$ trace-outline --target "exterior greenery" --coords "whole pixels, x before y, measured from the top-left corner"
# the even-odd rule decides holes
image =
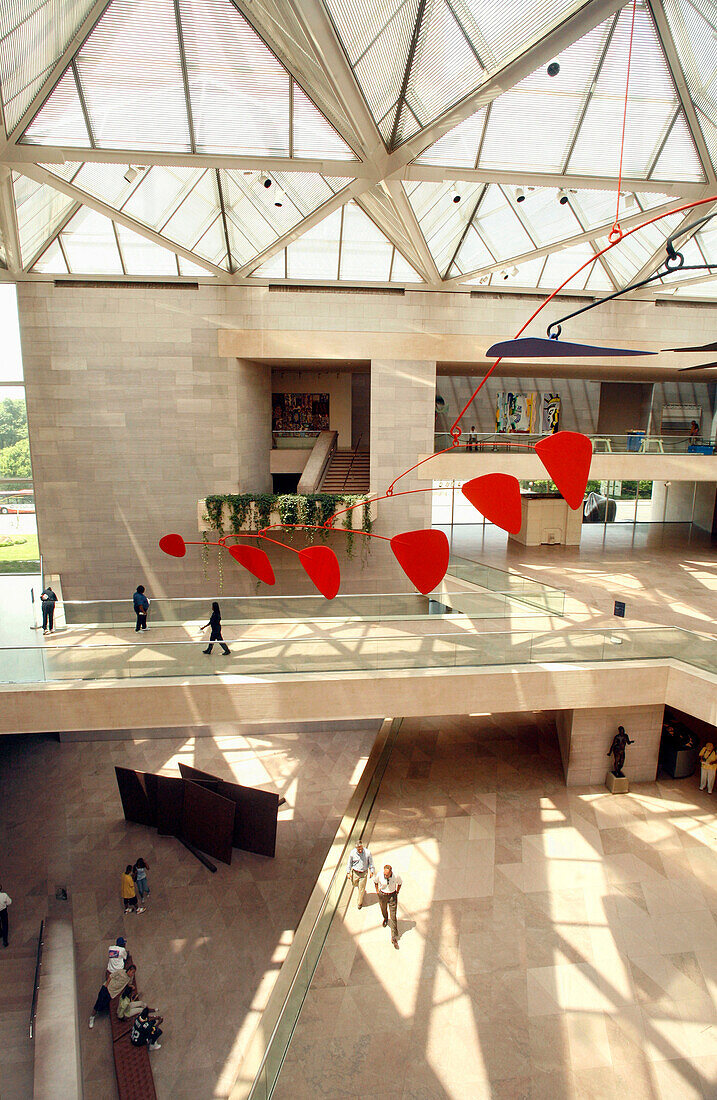
[[[24,399],[7,398],[0,401],[0,478],[31,478],[31,471],[26,408]]]

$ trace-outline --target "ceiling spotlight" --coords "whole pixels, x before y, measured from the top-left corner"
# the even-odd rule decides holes
[[[509,278],[509,274],[507,270],[501,270],[501,275],[504,280],[506,280]]]
[[[630,192],[624,196],[625,202],[625,207],[628,209],[633,208],[637,205],[636,198],[634,194]]]
[[[515,266],[514,266],[511,271],[511,275],[513,276],[517,276],[519,272],[517,267]]]
[[[486,275],[481,276],[479,280],[479,281],[481,285],[485,285],[489,283],[490,281],[490,275],[488,274],[484,274]]]
[[[259,182],[264,188],[269,189],[272,185],[272,179],[267,174],[262,173],[259,178]]]
[[[557,61],[549,64],[547,68],[547,73],[549,77],[554,78],[559,74],[560,70],[560,65]]]
[[[461,200],[461,196],[454,183],[451,187],[449,193],[453,203],[456,204],[460,203]]]
[[[517,202],[524,202],[526,197],[525,191],[521,188],[517,188],[515,192],[515,197]]]
[[[274,207],[280,208],[283,206],[284,194],[282,190],[277,186],[274,193]]]
[[[558,190],[558,200],[561,205],[564,205],[568,203],[569,199],[568,193],[563,189]]]
[[[139,174],[139,169],[132,166],[129,166],[127,170],[124,174],[124,178],[128,184],[132,184],[135,180]]]

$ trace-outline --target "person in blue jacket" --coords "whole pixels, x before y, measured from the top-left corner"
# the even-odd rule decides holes
[[[136,615],[136,625],[135,629],[137,633],[142,629],[147,629],[147,617],[150,604],[148,599],[145,594],[145,587],[139,584],[133,596],[133,604]]]

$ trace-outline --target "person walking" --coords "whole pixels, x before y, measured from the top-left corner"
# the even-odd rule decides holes
[[[12,904],[12,900],[8,894],[4,891],[0,882],[0,937],[2,935],[3,947],[7,949],[8,945],[9,926],[8,923],[8,907]]]
[[[121,893],[123,900],[125,914],[137,911],[137,901],[136,888],[132,872],[133,870],[132,865],[127,865],[125,871],[121,877]]]
[[[382,873],[375,877],[376,889],[383,918],[383,927],[390,923],[392,945],[398,950],[397,900],[402,884],[402,880],[400,876],[394,873],[391,865],[385,865]]]
[[[700,790],[704,790],[706,786],[709,795],[713,792],[717,770],[717,752],[714,746],[711,742],[707,742],[699,752],[699,756],[701,763],[700,786]],[[2,898],[0,894],[0,903]]]
[[[142,629],[147,630],[147,619],[150,603],[149,599],[145,594],[145,587],[139,584],[133,596],[133,605],[136,616],[136,624],[135,631],[138,632]]]
[[[219,641],[224,655],[230,655],[230,650],[222,638],[221,625],[221,614],[219,605],[216,601],[212,603],[212,611],[209,621],[201,629],[202,631],[209,627],[211,628],[210,639],[206,649],[202,650],[204,654],[211,655],[214,641]]]
[[[149,866],[141,856],[137,860],[133,868],[133,876],[140,906],[140,912],[144,910],[144,899],[151,892],[148,884],[147,873]]]
[[[373,878],[375,874],[375,869],[373,859],[369,849],[360,840],[348,855],[347,876],[351,882],[352,887],[358,887],[358,909],[362,909],[369,872]]]
[[[40,596],[42,609],[42,620],[43,634],[54,633],[54,617],[55,607],[58,598],[49,584],[42,592]]]

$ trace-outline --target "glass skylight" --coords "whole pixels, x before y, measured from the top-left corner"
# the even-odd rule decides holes
[[[23,263],[30,264],[37,253],[55,231],[74,205],[73,200],[46,185],[13,173],[13,183],[17,215],[18,230]]]

